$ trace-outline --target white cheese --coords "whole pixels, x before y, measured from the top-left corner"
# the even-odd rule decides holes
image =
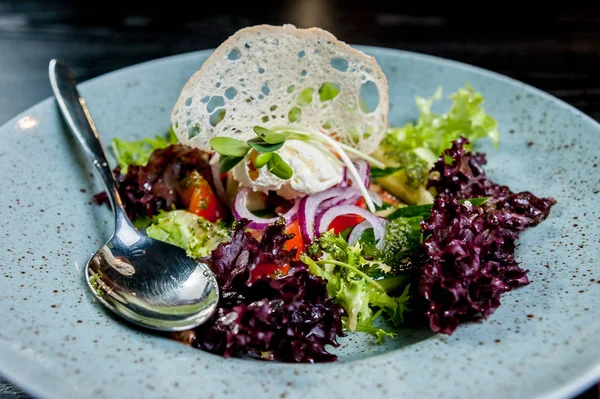
[[[239,182],[241,187],[248,187],[255,191],[265,192],[276,191],[278,195],[287,199],[295,198],[313,194],[323,191],[341,182],[343,171],[341,164],[330,152],[304,141],[291,139],[287,141],[276,153],[291,167],[293,174],[289,180],[284,180],[269,172],[267,165],[255,171],[252,165],[253,150],[233,170],[233,178]]]

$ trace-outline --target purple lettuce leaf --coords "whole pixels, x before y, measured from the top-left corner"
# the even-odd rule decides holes
[[[462,137],[454,141],[451,148],[446,151],[435,164],[432,170],[434,178],[429,180],[427,188],[435,188],[437,193],[445,193],[460,199],[483,197],[492,197],[484,206],[486,211],[495,213],[502,223],[507,225],[516,230],[520,230],[537,225],[548,216],[551,208],[557,201],[553,198],[539,198],[528,191],[514,193],[506,186],[496,184],[487,178],[483,167],[486,163],[485,154],[479,153],[473,154],[465,151],[465,147],[470,142]],[[451,162],[445,161],[451,158]]]
[[[422,222],[421,228],[425,238],[423,245],[428,257],[418,276],[418,290],[430,328],[437,333],[452,334],[459,324],[465,321],[487,318],[499,307],[501,294],[529,283],[528,270],[523,269],[515,259],[515,244],[520,232],[527,228],[535,226],[547,218],[552,207],[557,201],[553,198],[539,198],[529,192],[513,193],[508,187],[499,185],[487,179],[482,166],[486,163],[484,154],[465,153],[464,145],[469,141],[460,137],[439,159],[432,170],[432,178],[427,185],[437,191],[430,216]],[[467,203],[462,204],[457,200],[477,197],[491,197],[488,201],[478,208]]]
[[[213,319],[196,329],[190,345],[226,357],[249,355],[267,360],[302,363],[327,362],[336,360],[336,356],[327,351],[326,345],[338,346],[337,337],[343,336],[341,317],[345,314],[343,309],[328,297],[325,281],[309,272],[308,268],[303,262],[293,261],[295,251],[286,251],[282,246],[289,237],[284,232],[285,225],[275,224],[267,227],[260,242],[244,229],[249,221],[243,220],[237,223],[230,242],[221,244],[206,260],[215,273],[222,291],[218,310]],[[279,265],[290,264],[289,272],[285,275],[274,279],[265,275],[252,282],[250,275],[253,268],[262,263],[270,263]]]
[[[150,156],[146,165],[129,165],[126,174],[122,174],[120,168],[116,167],[113,171],[118,184],[118,190],[129,218],[133,220],[143,217],[151,217],[156,215],[160,210],[169,211],[173,209],[181,209],[185,207],[177,189],[179,183],[195,171],[201,174],[209,183],[214,190],[209,163],[209,154],[200,150],[180,144],[172,144],[165,148],[155,149]],[[109,203],[105,191],[94,195],[94,198],[98,204]]]

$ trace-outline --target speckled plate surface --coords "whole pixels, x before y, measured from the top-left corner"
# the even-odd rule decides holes
[[[367,336],[355,335],[342,339],[338,363],[315,365],[294,365],[221,358],[123,324],[102,308],[86,291],[81,270],[90,255],[109,237],[112,226],[109,210],[91,205],[91,195],[102,188],[66,131],[52,98],[40,103],[0,128],[0,219],[2,223],[0,237],[0,373],[34,395],[43,398],[76,398],[279,397],[283,398],[400,397],[570,397],[591,384],[600,376],[600,166],[600,125],[578,111],[537,90],[495,74],[453,62],[392,50],[360,47],[377,58],[389,80],[392,125],[417,117],[414,95],[430,96],[440,84],[447,94],[468,82],[485,95],[487,110],[500,121],[501,143],[498,152],[486,145],[479,149],[489,152],[488,174],[500,183],[541,196],[553,196],[559,200],[547,221],[523,234],[517,254],[523,265],[531,271],[532,284],[503,296],[501,308],[486,322],[463,325],[450,337],[414,330],[405,331],[398,342],[376,347]],[[199,52],[159,60],[119,71],[80,85],[105,142],[116,136],[132,139],[164,132],[169,127],[169,114],[182,86],[210,52]]]

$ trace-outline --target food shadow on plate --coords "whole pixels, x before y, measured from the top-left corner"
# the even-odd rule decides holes
[[[394,330],[396,334],[394,338],[385,337],[382,343],[376,343],[376,338],[369,334],[361,332],[346,332],[346,336],[338,340],[340,346],[336,348],[331,348],[331,353],[338,355],[338,362],[351,362],[389,353],[398,350],[406,350],[422,342],[439,335],[431,330],[425,325],[414,323],[410,323]]]

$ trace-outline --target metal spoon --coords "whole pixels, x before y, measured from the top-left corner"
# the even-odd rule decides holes
[[[91,290],[104,305],[120,316],[140,326],[160,331],[181,331],[198,326],[211,317],[216,308],[219,297],[219,292],[215,276],[206,264],[198,262],[187,256],[183,249],[145,236],[134,227],[125,212],[99,136],[85,102],[76,89],[76,83],[68,67],[53,59],[49,66],[49,78],[60,110],[71,131],[102,177],[115,215],[115,231],[112,237],[88,262],[86,268],[86,279]]]

